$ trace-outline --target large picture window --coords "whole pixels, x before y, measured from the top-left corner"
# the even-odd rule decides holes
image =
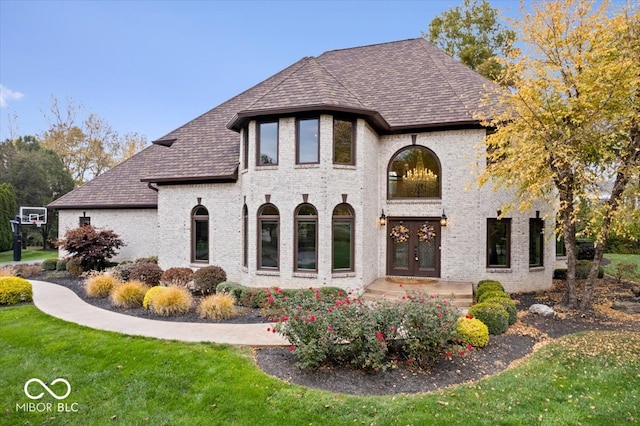
[[[332,270],[335,272],[349,272],[354,271],[354,216],[353,209],[347,204],[340,204],[333,209],[332,222]]]
[[[276,207],[271,204],[266,204],[259,209],[258,214],[258,232],[259,236],[258,247],[258,269],[264,269],[279,270],[279,213]]]
[[[258,151],[257,165],[278,165],[278,122],[263,122],[258,125]]]
[[[297,164],[315,164],[319,163],[319,121],[316,117],[312,119],[299,119],[297,122],[296,146]]]
[[[295,250],[294,254],[295,268],[296,271],[317,272],[317,210],[310,204],[305,203],[299,206],[295,212]]]
[[[535,267],[544,265],[543,246],[544,248],[544,223],[543,219],[537,218],[531,218],[529,221],[529,266]]]
[[[334,119],[333,134],[333,160],[334,164],[355,165],[355,127],[354,122],[338,119]]]
[[[487,267],[494,268],[509,268],[511,258],[510,254],[511,250],[511,219],[487,219]]]
[[[192,211],[192,239],[191,258],[192,262],[208,262],[209,258],[209,219],[208,210],[202,206],[196,206]]]
[[[441,170],[439,160],[432,151],[424,147],[418,146],[411,146],[401,150],[394,155],[388,165],[388,198],[439,198],[441,194]]]

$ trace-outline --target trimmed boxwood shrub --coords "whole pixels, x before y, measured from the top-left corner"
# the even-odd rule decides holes
[[[481,321],[469,315],[458,318],[456,326],[456,331],[462,341],[475,347],[483,347],[487,345],[489,341],[489,332],[487,326]]]
[[[240,300],[244,291],[248,290],[248,287],[242,285],[234,282],[225,281],[220,283],[216,287],[216,293],[226,293],[230,294],[234,297],[236,301]]]
[[[0,305],[16,304],[22,302],[31,302],[33,298],[32,286],[30,282],[23,278],[7,276],[8,277],[0,277]]]
[[[490,335],[497,335],[502,334],[507,331],[509,324],[509,314],[505,308],[500,304],[489,302],[475,304],[469,309],[468,314],[480,320],[487,326]]]
[[[490,290],[492,291],[487,291],[483,292],[478,296],[477,297],[477,302],[480,303],[485,302],[487,299],[495,297],[503,297],[510,298],[510,297],[506,292],[499,290]]]
[[[65,259],[61,259],[57,261],[56,266],[56,270],[59,271],[66,271],[67,269],[67,260]]]
[[[219,266],[211,265],[213,266],[207,266],[199,269],[194,272],[193,281],[193,287],[195,291],[204,294],[216,293],[216,286],[220,283],[226,281],[226,272]]]
[[[58,259],[47,259],[42,262],[42,269],[46,271],[55,271],[57,266]]]
[[[485,298],[484,302],[491,303],[496,303],[501,305],[507,311],[509,315],[508,320],[508,324],[511,325],[515,324],[517,321],[517,309],[514,301],[505,293],[502,295],[497,295],[489,298]]]
[[[134,280],[141,281],[150,286],[155,286],[159,284],[163,271],[156,263],[146,262],[136,262],[129,270],[129,280]]]
[[[483,293],[491,291],[500,291],[504,292],[504,288],[500,282],[491,280],[483,280],[478,283],[476,291],[476,300],[479,301]]]

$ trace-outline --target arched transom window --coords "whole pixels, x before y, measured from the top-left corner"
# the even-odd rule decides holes
[[[441,169],[439,161],[436,155],[430,150],[424,147],[418,146],[412,146],[401,149],[393,156],[388,166],[388,199],[401,198],[439,198],[441,195]]]

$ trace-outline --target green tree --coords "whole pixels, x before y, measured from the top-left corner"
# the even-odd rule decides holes
[[[537,3],[530,14],[519,23],[524,48],[522,52],[513,51],[499,80],[510,82],[514,90],[505,90],[498,94],[502,101],[500,108],[485,118],[485,123],[497,129],[486,138],[487,167],[480,178],[480,185],[489,182],[515,189],[520,209],[529,208],[534,199],[545,198],[558,205],[558,219],[566,247],[568,262],[567,291],[564,303],[570,308],[578,307],[575,278],[576,266],[575,244],[579,205],[586,199],[593,199],[595,189],[613,175],[613,187],[603,204],[601,219],[587,225],[600,224],[589,232],[596,236],[595,257],[582,297],[580,309],[590,308],[594,284],[612,222],[620,213],[621,200],[630,181],[637,179],[640,172],[640,108],[639,104],[640,72],[640,21],[637,9],[614,11],[606,0],[594,9],[591,1],[569,0]]]
[[[508,28],[499,22],[499,10],[492,7],[486,0],[482,0],[479,4],[477,0],[464,0],[463,5],[455,7],[444,12],[431,21],[428,34],[423,32],[423,37],[427,38],[433,44],[487,78],[496,80],[503,67],[498,59],[505,57],[511,50],[516,37],[515,31]]]
[[[60,158],[53,151],[43,148],[38,140],[32,136],[25,136],[12,140],[6,140],[0,144],[0,182],[10,183],[14,189],[18,206],[45,206],[51,202],[74,188],[74,183],[71,177],[64,167]],[[55,215],[49,217],[48,224],[40,229],[44,246],[49,237],[49,233],[55,229],[51,224],[56,222]],[[24,229],[25,235],[22,243],[27,244],[26,233],[29,229]]]
[[[0,183],[0,251],[5,251],[10,250],[13,246],[13,231],[9,221],[12,220],[18,212],[18,208],[16,202],[15,192],[13,186],[8,183]]]
[[[57,98],[53,97],[50,112],[46,117],[49,122],[49,128],[42,136],[42,144],[59,155],[65,167],[79,185],[99,175],[144,148],[147,143],[146,138],[136,133],[129,133],[122,136],[112,129],[106,121],[95,114],[89,112],[83,120],[78,120],[78,115],[85,113],[84,108],[70,99],[66,100],[66,105],[61,105]]]

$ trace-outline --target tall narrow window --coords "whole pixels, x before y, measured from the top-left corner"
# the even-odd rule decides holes
[[[529,266],[543,266],[544,264],[543,250],[544,244],[544,221],[539,218],[531,218],[529,221]]]
[[[258,151],[257,165],[278,165],[278,122],[263,122],[258,125]]]
[[[317,271],[317,210],[310,204],[302,204],[295,210],[295,250],[294,254],[295,268],[298,271]]]
[[[279,270],[279,213],[276,207],[271,204],[266,204],[259,209],[258,214],[258,269],[269,270]]]
[[[401,198],[437,198],[441,196],[441,169],[439,161],[435,154],[430,150],[424,147],[418,146],[410,146],[399,151],[393,156],[388,166],[388,199]]]
[[[209,258],[209,219],[208,210],[202,206],[196,206],[192,212],[192,239],[191,258],[192,262],[208,262]]]
[[[355,164],[355,127],[353,122],[344,120],[334,119],[333,134],[333,160],[334,164],[342,164],[351,165]]]
[[[243,207],[243,211],[242,213],[243,219],[242,232],[243,244],[242,267],[248,267],[248,209],[245,203]]]
[[[494,268],[510,268],[510,255],[511,223],[511,219],[487,219],[487,267]]]
[[[319,163],[319,120],[315,118],[313,119],[299,119],[297,122],[297,164],[315,164]]]
[[[332,270],[335,272],[349,272],[354,271],[354,216],[353,209],[347,204],[340,204],[333,209],[332,222]]]
[[[249,139],[249,128],[248,126],[243,129],[242,134],[242,156],[243,154],[242,161],[242,168],[243,170],[248,168],[248,161]]]

